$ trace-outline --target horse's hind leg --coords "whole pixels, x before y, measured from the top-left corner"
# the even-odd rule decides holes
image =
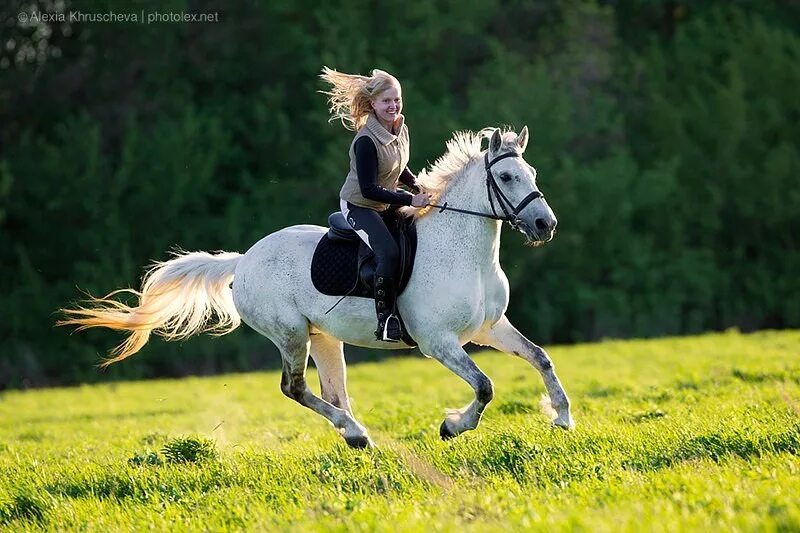
[[[492,381],[480,369],[472,360],[459,343],[457,338],[443,339],[425,346],[419,345],[422,352],[441,362],[445,366],[469,384],[475,392],[475,399],[462,409],[450,409],[440,428],[440,436],[444,439],[449,439],[465,431],[475,429],[478,425],[484,409],[492,399],[494,394]]]
[[[311,354],[318,372],[322,398],[334,406],[344,410],[353,415],[346,386],[346,369],[343,350],[343,342],[329,335],[320,332],[311,335]]]
[[[283,369],[281,381],[281,390],[285,395],[326,418],[341,432],[348,445],[357,448],[373,447],[372,442],[363,426],[355,420],[347,410],[337,407],[313,394],[309,388],[305,378],[309,352],[310,341],[307,322],[299,323],[289,326],[283,326],[280,335],[270,336],[281,352]]]
[[[523,335],[504,316],[488,330],[481,333],[471,342],[481,345],[487,345],[504,352],[516,355],[524,359],[534,366],[541,374],[553,408],[558,416],[552,421],[554,425],[567,429],[573,429],[575,424],[570,412],[570,402],[555,372],[551,359],[543,349],[529,340]]]

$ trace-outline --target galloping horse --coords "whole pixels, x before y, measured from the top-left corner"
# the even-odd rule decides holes
[[[443,439],[477,428],[482,414],[493,397],[493,384],[462,348],[468,341],[522,357],[541,373],[554,411],[553,425],[569,429],[574,427],[569,401],[547,353],[520,333],[505,316],[509,298],[509,283],[499,263],[500,236],[503,220],[524,233],[530,245],[552,240],[557,220],[536,185],[536,172],[522,157],[528,138],[527,126],[519,133],[488,128],[476,133],[459,131],[447,143],[447,152],[418,177],[419,187],[433,196],[433,208],[403,208],[403,214],[416,217],[418,241],[415,267],[397,305],[408,331],[423,354],[437,360],[469,384],[476,398],[462,409],[449,411],[439,430]],[[398,344],[375,340],[373,301],[351,296],[327,313],[338,298],[319,293],[311,282],[310,267],[315,247],[328,229],[310,224],[284,228],[261,239],[245,253],[178,253],[175,258],[155,264],[146,274],[141,292],[131,291],[139,297],[139,304],[132,308],[110,297],[90,299],[88,306],[65,311],[69,317],[59,323],[77,325],[81,329],[99,326],[131,332],[103,364],[118,362],[141,349],[153,331],[172,341],[200,332],[224,334],[238,327],[241,320],[276,344],[282,356],[281,389],[285,395],[328,419],[352,448],[373,446],[366,429],[354,418],[347,391],[343,343],[371,348],[396,349]],[[321,384],[321,399],[309,389],[305,377],[309,353],[315,361]],[[488,150],[482,150],[482,140],[489,138]]]

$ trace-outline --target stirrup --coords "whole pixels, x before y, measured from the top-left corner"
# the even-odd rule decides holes
[[[387,342],[399,342],[402,338],[402,329],[399,318],[394,314],[390,314],[385,320],[380,340]]]

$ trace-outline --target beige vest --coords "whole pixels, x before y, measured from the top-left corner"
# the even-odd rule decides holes
[[[356,140],[364,136],[370,137],[376,146],[378,164],[377,181],[378,185],[392,191],[396,190],[400,175],[407,165],[409,160],[409,141],[408,130],[404,123],[403,114],[398,117],[395,127],[396,135],[389,132],[381,125],[374,113],[370,113],[366,123],[356,134],[349,149],[350,169],[345,182],[340,192],[340,198],[355,205],[371,208],[380,211],[386,210],[390,205],[364,198],[361,193],[357,174],[354,147]]]

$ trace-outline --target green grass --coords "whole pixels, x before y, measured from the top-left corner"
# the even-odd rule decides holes
[[[799,530],[800,518],[800,331],[741,334],[734,332],[687,338],[600,343],[549,349],[559,375],[572,401],[577,430],[570,432],[552,429],[537,405],[544,390],[540,376],[521,359],[490,352],[475,355],[476,362],[493,378],[496,393],[479,429],[443,443],[437,433],[446,407],[461,407],[473,397],[468,387],[433,360],[411,357],[349,368],[349,387],[356,416],[366,425],[379,448],[365,451],[350,450],[324,419],[282,396],[277,372],[100,385],[36,391],[9,391],[0,395],[0,528],[98,531],[143,529],[164,530],[463,530],[574,529],[596,531],[643,530]]]

